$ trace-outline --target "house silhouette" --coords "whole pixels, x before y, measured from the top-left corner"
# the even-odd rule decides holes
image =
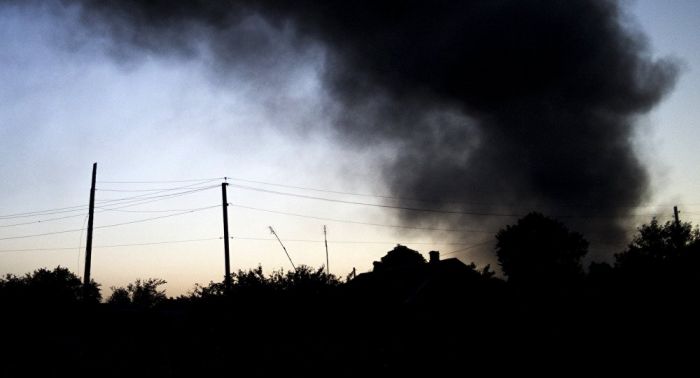
[[[410,249],[406,246],[398,244],[395,248],[390,251],[378,261],[374,261],[374,267],[372,271],[357,275],[349,284],[353,288],[361,291],[368,295],[384,301],[407,304],[430,304],[447,303],[458,297],[478,289],[485,281],[489,281],[490,275],[485,275],[478,271],[474,264],[466,264],[456,258],[440,259],[440,251],[430,251],[428,262],[418,251]]]

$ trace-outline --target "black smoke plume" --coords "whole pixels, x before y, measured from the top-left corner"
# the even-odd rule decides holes
[[[385,183],[395,196],[431,200],[421,206],[487,214],[519,214],[532,209],[563,218],[572,228],[604,241],[620,241],[631,220],[624,216],[650,196],[649,175],[632,146],[636,118],[652,109],[674,85],[678,69],[670,59],[653,59],[646,39],[617,1],[591,0],[359,1],[293,1],[119,0],[105,1],[73,0],[65,4],[80,4],[84,23],[109,34],[119,47],[129,49],[187,56],[195,53],[197,44],[207,44],[223,68],[256,70],[260,67],[281,67],[270,63],[279,49],[303,51],[310,45],[324,48],[323,81],[330,98],[333,119],[341,141],[363,146],[392,145],[396,153],[383,164]],[[505,216],[427,213],[404,211],[400,219],[410,225],[497,226],[516,220]]]

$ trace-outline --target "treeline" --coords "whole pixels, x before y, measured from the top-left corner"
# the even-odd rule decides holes
[[[503,371],[571,373],[571,367],[598,374],[605,365],[630,370],[656,368],[679,369],[694,361],[695,349],[684,346],[700,335],[700,318],[696,304],[700,287],[700,232],[689,223],[652,221],[638,228],[632,242],[609,263],[584,264],[589,245],[584,236],[541,214],[532,213],[496,233],[496,253],[503,277],[497,277],[490,267],[481,268],[433,255],[429,262],[420,253],[399,245],[376,263],[373,272],[343,279],[327,274],[323,268],[299,267],[295,270],[264,273],[262,267],[233,273],[229,291],[223,282],[196,285],[189,294],[169,298],[161,288],[165,280],[151,278],[112,288],[111,294],[102,300],[99,284],[93,282],[85,293],[78,277],[65,268],[41,269],[23,276],[8,275],[0,280],[1,324],[11,324],[12,343],[5,343],[3,354],[13,363],[0,365],[6,374],[26,373],[24,369],[39,369],[44,375],[59,375],[69,370],[83,375],[97,371],[104,376],[146,375],[155,376],[181,376],[232,373],[261,377],[280,374],[357,376],[370,374],[405,375],[420,373],[443,375],[497,366]],[[21,365],[24,357],[39,358],[48,363]]]

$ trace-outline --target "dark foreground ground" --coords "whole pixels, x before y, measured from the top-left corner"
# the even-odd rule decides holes
[[[2,357],[0,371],[2,377],[36,376],[161,377],[217,376],[361,376],[378,375],[401,376],[459,376],[508,373],[550,373],[565,376],[582,373],[600,374],[664,371],[664,376],[687,368],[685,375],[692,376],[697,369],[700,320],[696,306],[698,297],[665,293],[647,293],[638,296],[592,295],[584,291],[562,298],[518,295],[506,287],[488,291],[488,295],[462,290],[425,302],[401,303],[366,294],[360,296],[349,290],[338,290],[322,297],[228,298],[200,302],[172,301],[151,309],[121,308],[104,304],[89,306],[2,308]]]

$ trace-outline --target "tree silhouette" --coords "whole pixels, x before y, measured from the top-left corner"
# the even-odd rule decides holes
[[[675,260],[688,255],[700,244],[700,232],[697,228],[693,229],[691,224],[686,222],[678,223],[669,221],[662,225],[654,218],[650,223],[640,226],[637,233],[625,252],[616,255],[616,265],[622,268],[626,268],[632,265],[645,264],[658,264]]]
[[[109,304],[121,306],[131,305],[140,308],[152,308],[165,301],[167,297],[164,290],[159,291],[158,287],[168,282],[164,280],[155,278],[150,278],[146,280],[137,279],[134,283],[130,283],[125,287],[112,287],[113,292],[107,301]]]
[[[539,286],[546,285],[555,286],[567,283],[579,278],[583,275],[581,259],[587,253],[588,243],[579,233],[570,231],[562,223],[538,213],[530,213],[518,221],[516,225],[510,225],[496,234],[498,260],[503,272],[511,283],[525,286],[534,285]]]
[[[59,266],[52,270],[42,268],[20,277],[9,274],[0,279],[0,302],[12,302],[18,304],[65,305],[76,304],[80,302],[97,303],[101,300],[99,285],[93,279],[84,293],[82,282],[79,277],[66,268]],[[85,302],[82,296],[86,295]]]
[[[282,269],[274,271],[268,276],[264,274],[261,266],[246,271],[242,270],[232,273],[232,279],[233,283],[231,293],[238,299],[255,297],[260,298],[276,293],[292,292],[296,294],[315,295],[326,291],[331,288],[339,286],[341,282],[336,276],[326,273],[324,266],[317,269],[304,265],[300,265],[294,270],[286,271]],[[184,299],[197,300],[208,300],[224,296],[226,295],[224,282],[210,282],[207,286],[196,284],[194,290]]]
[[[698,276],[697,269],[700,265],[700,232],[697,228],[693,228],[691,223],[683,222],[667,222],[661,225],[655,217],[650,223],[640,226],[636,235],[625,251],[616,255],[616,267],[627,279],[642,280],[648,283],[673,280],[686,279]]]
[[[131,304],[131,299],[129,291],[123,287],[110,287],[113,291],[107,301],[109,304],[119,306],[127,306]]]
[[[425,258],[419,252],[399,244],[393,250],[389,251],[386,255],[381,258],[381,262],[374,262],[375,270],[379,271],[389,269],[412,266],[418,266],[426,263]]]
[[[338,278],[331,274],[328,274],[323,266],[316,269],[306,265],[300,265],[294,270],[285,272],[282,270],[274,271],[270,277],[270,284],[277,289],[286,290],[292,290],[309,293],[316,293],[328,287],[336,286],[340,284]]]

